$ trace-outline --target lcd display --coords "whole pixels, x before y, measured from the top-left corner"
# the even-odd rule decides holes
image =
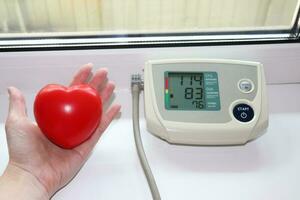
[[[216,72],[165,72],[165,108],[169,110],[219,110],[220,108],[219,92],[218,81]]]

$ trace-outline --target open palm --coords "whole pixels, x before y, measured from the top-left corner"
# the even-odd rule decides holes
[[[32,174],[43,186],[50,197],[58,190],[70,181],[76,174],[85,162],[102,134],[119,111],[120,109],[120,105],[112,105],[103,115],[101,122],[90,139],[73,149],[69,150],[63,149],[50,142],[44,135],[36,124],[29,119],[26,113],[26,109],[24,97],[19,90],[13,87],[9,87],[9,93],[10,99],[9,112],[6,123],[6,131],[9,154],[9,164],[13,165]],[[87,64],[80,69],[74,77],[70,85],[74,85],[78,84],[87,83],[92,87],[97,88],[104,104],[108,101],[112,94],[115,87],[112,82],[107,81],[107,69],[99,69],[92,77],[92,64]],[[92,78],[88,81],[90,77]]]

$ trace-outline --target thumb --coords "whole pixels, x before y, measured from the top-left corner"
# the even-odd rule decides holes
[[[9,110],[8,117],[25,117],[27,116],[26,112],[26,108],[24,96],[22,95],[21,91],[14,87],[8,87],[9,101]]]

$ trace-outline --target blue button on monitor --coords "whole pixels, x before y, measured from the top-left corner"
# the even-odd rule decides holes
[[[239,104],[234,107],[233,110],[233,114],[235,118],[239,121],[244,122],[248,122],[252,120],[254,116],[254,112],[251,106],[248,105],[243,103],[244,104]]]

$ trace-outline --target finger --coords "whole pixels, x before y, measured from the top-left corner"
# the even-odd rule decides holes
[[[89,86],[91,86],[98,90],[100,87],[105,81],[107,77],[107,73],[108,73],[106,68],[104,68],[97,70],[97,71],[94,75],[92,79],[89,84],[91,85]]]
[[[116,104],[117,105],[113,105],[109,110],[102,118],[101,122],[99,126],[94,133],[91,138],[79,146],[74,149],[79,152],[83,157],[87,156],[97,143],[99,139],[103,133],[110,124],[111,122],[116,116],[120,111],[121,107],[120,105]]]
[[[112,106],[105,114],[102,118],[101,122],[99,126],[96,131],[97,132],[104,132],[111,122],[116,116],[120,111],[121,107],[121,105],[117,104],[116,104]],[[95,135],[97,135],[96,133]]]
[[[108,82],[104,89],[102,90],[100,95],[102,99],[103,104],[105,104],[110,98],[113,93],[113,92],[115,88],[115,84],[112,82]]]
[[[14,87],[10,87],[8,88],[9,100],[9,112],[8,117],[27,117],[25,101],[24,97],[21,92],[21,91]]]
[[[89,77],[90,77],[93,65],[92,63],[88,63],[88,64],[83,65],[79,70],[74,76],[72,82],[71,80],[70,86],[72,86],[85,83],[87,82]]]
[[[101,122],[99,126],[96,130],[92,137],[90,138],[89,143],[90,141],[90,146],[94,147],[103,133],[105,131],[112,121],[117,115],[120,111],[121,107],[121,105],[117,104],[115,105],[113,105],[105,114],[102,118]]]

